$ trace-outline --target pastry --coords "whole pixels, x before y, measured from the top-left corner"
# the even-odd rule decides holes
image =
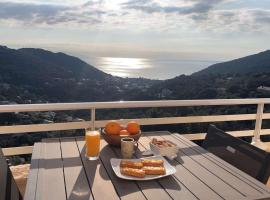
[[[146,175],[165,175],[166,173],[166,169],[163,167],[156,167],[146,166],[141,169],[145,172]]]
[[[141,162],[135,162],[126,160],[122,160],[120,163],[120,167],[123,168],[127,167],[128,168],[134,168],[139,169],[143,167],[143,163]]]
[[[145,172],[145,171],[141,169],[138,169],[125,167],[123,169],[122,167],[120,171],[121,173],[122,174],[135,177],[144,178],[146,173]]]
[[[152,144],[156,145],[161,148],[170,147],[175,147],[176,145],[170,141],[168,140],[158,140],[155,138],[153,138],[151,142]]]
[[[154,160],[146,159],[142,161],[143,166],[146,166],[159,167],[163,166],[164,161],[162,160],[156,160],[152,159]]]

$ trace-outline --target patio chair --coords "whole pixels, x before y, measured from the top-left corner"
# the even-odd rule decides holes
[[[14,179],[10,170],[7,162],[5,157],[4,156],[1,147],[0,150],[0,200],[21,200],[23,199],[21,195]]]
[[[229,163],[248,174],[265,184],[267,183],[270,173],[270,154],[267,152],[252,145],[251,144],[233,136],[217,128],[213,125],[210,125],[205,139],[202,146],[207,150],[212,153]]]

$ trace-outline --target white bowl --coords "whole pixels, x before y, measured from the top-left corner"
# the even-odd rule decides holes
[[[156,145],[151,142],[150,143],[150,147],[151,149],[154,153],[156,155],[166,156],[167,158],[172,159],[176,158],[177,156],[178,150],[179,152],[179,147],[174,143],[170,141],[169,142],[171,143],[175,145],[176,146],[170,147],[160,147]]]

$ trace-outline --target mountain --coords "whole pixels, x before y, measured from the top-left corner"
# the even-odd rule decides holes
[[[0,104],[13,103],[31,103],[54,102],[71,102],[94,101],[136,100],[177,99],[226,98],[236,98],[257,97],[257,87],[262,86],[270,86],[270,82],[266,73],[270,72],[270,50],[264,52],[230,61],[213,65],[203,70],[189,76],[181,75],[174,78],[162,81],[152,80],[141,78],[126,78],[116,77],[105,73],[86,63],[78,58],[62,53],[55,53],[41,49],[27,48],[18,49],[18,50],[0,46]],[[259,77],[261,78],[256,78],[256,74],[266,74]]]
[[[55,102],[109,101],[128,100],[150,100],[173,99],[196,99],[251,98],[270,97],[270,73],[269,69],[270,51],[263,52],[258,54],[215,65],[189,76],[185,75],[180,75],[174,78],[162,81],[152,80],[141,78],[123,78],[110,75],[103,72],[75,57],[60,53],[55,53],[41,49],[24,48],[16,50],[0,46],[0,104],[15,104]],[[240,106],[221,107],[209,106],[207,107],[152,108],[142,109],[106,109],[97,111],[97,118],[102,120],[111,119],[163,117],[205,115],[233,114],[256,113],[256,106]],[[68,121],[80,121],[89,118],[89,111],[79,111],[53,112],[4,113],[0,115],[0,124],[4,125],[19,124],[48,123]],[[54,133],[24,134],[1,135],[0,146],[4,147],[26,145],[30,145],[44,137],[60,137],[63,131]],[[208,123],[199,124],[147,126],[143,130],[168,130],[172,132],[186,133],[195,132],[206,132]],[[219,124],[220,128],[226,130],[244,130],[254,126],[252,121],[244,121],[240,123],[230,122]],[[77,132],[65,131],[65,136],[77,134]],[[270,128],[270,122],[264,122],[264,128]],[[265,112],[270,112],[267,106]]]
[[[101,71],[75,57],[67,55],[63,53],[55,53],[41,49],[26,48],[18,49],[19,50],[10,49],[6,47],[0,46],[0,67],[1,73],[11,73],[17,77],[20,83],[36,82],[43,82],[49,79],[62,78],[71,78],[75,79],[88,78],[92,78],[97,79],[104,78],[109,75]],[[41,71],[44,76],[40,76]],[[32,78],[29,81],[29,75]]]
[[[135,88],[139,90],[149,87],[157,81],[145,79],[132,79],[116,77],[105,73],[86,63],[78,58],[62,53],[55,53],[41,49],[27,48],[17,49],[11,49],[0,45],[0,104],[7,101],[11,101],[19,103],[33,102],[63,102],[86,101],[99,101],[118,100],[122,98],[124,92]]]
[[[270,50],[266,50],[268,51],[261,52],[257,54],[252,55],[236,59],[231,61],[215,64],[208,67],[207,68],[193,74],[193,76],[203,75],[207,75],[211,74],[215,75],[220,74],[242,74],[257,73],[270,72]]]
[[[268,50],[263,52],[226,62],[215,64],[191,75],[181,75],[171,79],[165,80],[154,85],[142,96],[146,97],[148,99],[193,99],[238,98],[251,98],[270,97],[270,93],[264,89],[270,87],[270,50]]]

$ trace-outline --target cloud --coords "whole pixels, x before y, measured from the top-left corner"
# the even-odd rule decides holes
[[[255,22],[262,24],[270,25],[270,10],[264,10],[258,9],[256,10],[252,10],[251,12],[253,16]]]
[[[104,3],[104,0],[95,0],[97,1],[92,0],[90,1],[88,1],[82,4],[82,7],[86,7],[91,6],[100,5]]]
[[[166,31],[166,29],[183,30],[206,32],[215,32],[223,34],[237,33],[244,32],[242,33],[260,32],[258,31],[264,32],[270,29],[269,25],[270,23],[270,10],[240,7],[223,10],[222,8],[222,4],[231,3],[238,0],[180,0],[176,1],[146,0],[130,0],[121,4],[124,10],[128,10],[131,12],[141,12],[147,14],[144,19],[144,21],[148,20],[152,22],[154,17],[159,18],[159,24],[165,17],[166,21],[164,26]]]
[[[202,13],[206,13],[212,9],[215,5],[224,1],[225,0],[189,0],[192,4],[188,5],[178,6],[163,6],[159,3],[152,0],[132,0],[122,4],[123,8],[126,9],[138,10],[143,12],[150,13],[176,13],[182,15],[195,14]]]
[[[260,33],[266,33],[270,31],[270,10],[258,9],[254,9],[240,8],[242,9],[222,10],[217,10],[210,12],[206,19],[200,19],[201,16],[193,15],[192,17],[195,22],[200,30],[208,31],[212,32],[216,32],[220,34],[229,34],[233,33],[240,34],[250,34],[262,32]]]
[[[96,4],[102,1],[88,1],[87,3],[77,6],[71,6],[56,4],[43,4],[29,3],[7,2],[0,2],[0,20],[14,20],[21,23],[26,24],[36,25],[43,24],[52,25],[64,23],[69,23],[71,22],[81,24],[92,24],[99,23],[102,21],[98,18],[102,15],[107,13],[94,7]],[[93,9],[90,8],[93,7]]]
[[[29,20],[33,19],[33,17],[37,18],[41,18],[48,19],[52,16],[54,16],[58,15],[63,11],[68,9],[69,8],[64,6],[48,5],[42,5],[34,4],[20,3],[4,2],[0,2],[0,18],[3,19],[10,19],[8,18],[19,20]]]
[[[115,3],[108,0],[92,0],[86,1],[78,0],[74,1],[70,0],[52,0],[48,1],[42,0],[13,0],[8,2],[0,2],[0,22],[8,24],[38,26],[53,26],[86,28],[100,26],[102,29],[111,30],[119,29],[124,30],[137,30],[143,32],[150,27],[158,31],[193,32],[199,31],[234,32],[248,31],[269,30],[270,16],[270,10],[264,9],[244,8],[222,9],[222,4],[238,0],[144,0],[131,0],[124,2],[121,0]]]

